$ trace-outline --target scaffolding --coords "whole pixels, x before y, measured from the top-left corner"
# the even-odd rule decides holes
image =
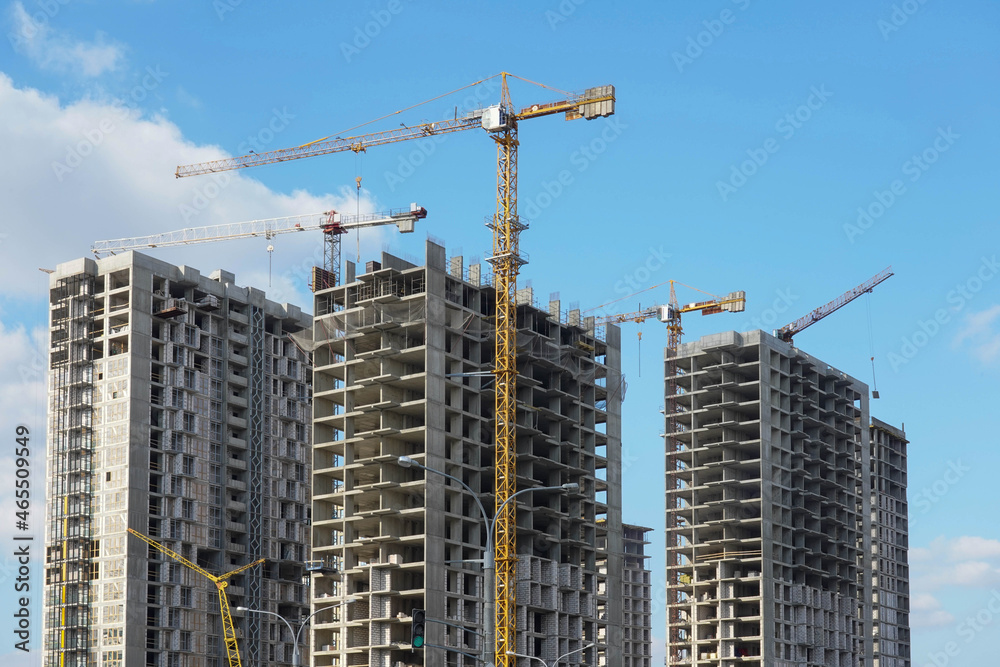
[[[260,554],[264,552],[262,537],[267,529],[265,516],[263,475],[266,469],[264,450],[264,393],[265,354],[264,349],[265,323],[264,313],[261,308],[251,305],[250,310],[249,368],[250,396],[248,415],[249,446],[248,451],[249,465],[248,474],[247,513],[248,517],[247,546],[249,554]],[[247,614],[246,619],[246,655],[248,664],[261,664],[262,617],[258,614]],[[246,606],[255,609],[262,609],[263,593],[262,571],[247,572]]]
[[[50,457],[48,494],[51,499],[47,527],[46,580],[50,585],[47,592],[49,608],[45,624],[45,646],[56,650],[47,653],[46,667],[87,667],[90,644],[89,632],[91,611],[90,582],[98,577],[96,560],[98,544],[93,538],[93,474],[95,439],[93,427],[94,359],[102,356],[94,347],[95,283],[93,276],[77,275],[59,281],[50,294],[52,345],[50,365]]]

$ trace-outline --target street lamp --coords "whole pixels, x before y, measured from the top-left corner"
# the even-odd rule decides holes
[[[486,658],[488,647],[494,642],[495,622],[495,554],[493,539],[496,520],[508,503],[518,496],[533,491],[556,491],[577,492],[581,487],[576,483],[567,483],[555,486],[534,487],[517,491],[506,499],[497,510],[493,519],[490,519],[476,492],[459,478],[439,470],[425,466],[407,456],[399,456],[396,462],[403,468],[417,468],[445,477],[458,483],[471,494],[477,504],[487,528],[487,535],[483,561],[484,575],[484,606],[483,619],[485,634],[482,653],[482,661],[486,664],[491,664]],[[491,581],[494,585],[488,585]],[[492,619],[489,623],[486,619]]]
[[[290,633],[293,637],[293,667],[301,667],[301,655],[299,649],[299,642],[302,631],[312,617],[322,612],[339,607],[340,604],[357,601],[361,598],[353,597],[349,597],[344,599],[336,605],[322,608],[314,612],[301,621],[298,631],[294,630],[289,622],[285,617],[273,612],[262,610],[253,609],[241,606],[236,607],[236,610],[246,612],[275,616],[285,623]]]
[[[576,653],[584,651],[597,645],[595,642],[564,654],[556,658],[551,664],[551,665],[541,658],[524,654],[520,654],[512,651],[506,651],[507,655],[526,659],[535,660],[542,663],[543,667],[557,667],[560,661],[565,658]]]

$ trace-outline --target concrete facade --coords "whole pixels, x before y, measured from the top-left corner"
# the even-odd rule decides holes
[[[326,569],[314,573],[312,641],[316,666],[478,665],[474,658],[433,647],[411,650],[410,626],[413,609],[427,610],[426,642],[478,656],[482,648],[484,579],[480,563],[485,545],[485,527],[474,498],[458,484],[430,472],[398,465],[400,455],[459,478],[476,493],[492,518],[494,501],[492,381],[494,290],[477,263],[465,268],[460,256],[447,260],[443,247],[427,242],[425,265],[419,266],[385,253],[359,276],[349,263],[344,285],[316,293],[315,345],[313,555]],[[621,381],[618,329],[610,326],[605,337],[594,334],[592,321],[580,321],[579,312],[562,313],[557,300],[544,309],[534,306],[530,288],[518,294],[517,490],[578,482],[580,492],[538,492],[518,496],[517,651],[549,660],[597,641],[600,646],[568,656],[561,664],[621,664],[621,590],[620,421]],[[600,532],[607,531],[608,553],[600,551]],[[599,619],[599,605],[608,617]]]
[[[241,605],[297,618],[309,608],[301,564],[308,556],[310,366],[285,334],[309,329],[312,320],[295,306],[272,303],[259,289],[238,287],[232,274],[220,270],[208,277],[187,266],[177,267],[135,252],[97,260],[81,259],[59,265],[50,278],[50,349],[48,483],[44,616],[44,664],[48,667],[221,667],[227,666],[217,588],[207,579],[126,533],[128,527],[147,535],[213,574],[222,574],[264,556],[268,561],[230,579],[227,590],[232,608]],[[291,660],[291,638],[278,619],[233,611],[244,664]]]
[[[676,432],[667,434],[667,525],[677,525],[675,536],[668,536],[668,665],[792,667],[851,667],[872,663],[871,486],[868,386],[763,331],[715,334],[681,346],[677,356]]]
[[[910,602],[908,556],[908,507],[906,494],[907,482],[907,439],[903,430],[872,418],[870,435],[871,451],[870,459],[872,482],[871,521],[872,547],[871,555],[873,600],[873,667],[911,667],[909,613]]]
[[[622,586],[623,590],[623,667],[651,667],[651,615],[652,595],[651,572],[647,566],[647,559],[651,557],[646,552],[646,547],[649,543],[648,534],[652,529],[634,525],[623,524],[624,569]]]

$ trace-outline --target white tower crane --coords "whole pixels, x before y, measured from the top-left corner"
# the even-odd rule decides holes
[[[93,243],[92,250],[97,257],[138,249],[194,244],[253,237],[261,237],[269,239],[278,234],[320,230],[324,235],[324,263],[323,272],[316,271],[313,282],[313,290],[323,289],[340,284],[341,250],[341,236],[352,230],[390,224],[396,225],[400,233],[414,232],[415,221],[426,217],[427,210],[414,203],[407,209],[396,209],[378,213],[355,215],[343,215],[335,211],[313,214],[257,220],[194,228],[189,228],[145,236],[99,241]]]

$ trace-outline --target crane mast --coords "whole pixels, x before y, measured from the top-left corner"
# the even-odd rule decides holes
[[[494,372],[496,377],[495,420],[495,510],[501,513],[495,516],[495,633],[496,661],[498,665],[510,661],[507,650],[516,650],[516,590],[516,503],[506,502],[516,491],[516,349],[516,278],[524,261],[519,254],[519,234],[526,228],[517,215],[517,119],[510,116],[503,128],[492,136],[497,146],[497,207],[491,226],[493,231],[493,256],[489,258],[494,270],[496,297],[496,332]],[[509,91],[503,74],[501,110],[510,108]]]
[[[174,175],[181,177],[249,167],[345,151],[362,152],[371,147],[481,127],[491,134],[497,148],[497,184],[496,213],[487,224],[493,230],[493,254],[489,259],[494,271],[497,318],[494,369],[496,378],[495,419],[495,507],[501,512],[496,518],[496,549],[494,663],[498,667],[508,667],[516,661],[510,653],[516,651],[515,618],[516,517],[514,503],[505,502],[516,492],[515,439],[516,407],[515,379],[516,375],[516,280],[521,266],[526,263],[519,252],[519,234],[528,227],[517,215],[517,181],[518,121],[561,113],[569,120],[583,118],[588,120],[611,115],[615,113],[615,90],[611,85],[592,88],[555,102],[536,104],[514,111],[508,85],[508,73],[502,72],[500,103],[455,119],[350,137],[326,137],[300,146],[178,167]],[[493,630],[485,618],[487,642]]]

